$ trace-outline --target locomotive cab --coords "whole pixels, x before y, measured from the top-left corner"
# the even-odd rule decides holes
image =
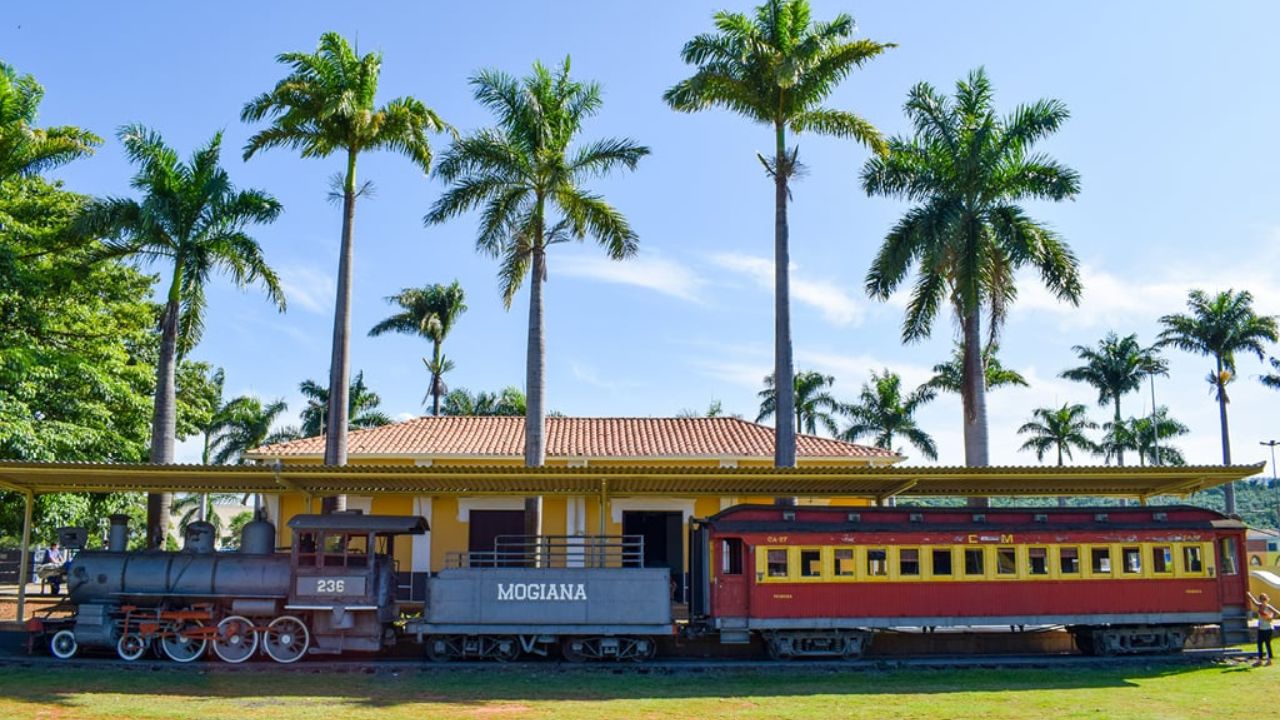
[[[324,515],[298,515],[287,523],[293,532],[291,555],[293,582],[289,590],[286,609],[307,618],[312,640],[311,652],[376,651],[383,647],[386,627],[397,618],[395,540],[397,535],[418,535],[428,531],[427,519],[417,516],[368,516],[358,513],[339,513]]]

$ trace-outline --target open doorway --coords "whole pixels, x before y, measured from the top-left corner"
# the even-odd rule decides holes
[[[644,563],[646,567],[664,567],[670,571],[673,589],[672,596],[676,602],[684,602],[684,568],[682,530],[682,513],[677,511],[623,511],[622,524],[623,535],[638,535],[644,537]]]

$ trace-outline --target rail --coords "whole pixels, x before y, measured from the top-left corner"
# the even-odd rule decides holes
[[[546,536],[502,535],[494,539],[494,550],[455,552],[446,554],[446,568],[536,567],[541,568],[570,568],[579,567],[602,568],[644,568],[644,537],[639,535],[617,536]]]

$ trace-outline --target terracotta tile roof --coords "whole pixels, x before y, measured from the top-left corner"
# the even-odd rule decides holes
[[[773,458],[773,428],[735,418],[549,417],[547,421],[547,457],[622,458],[699,457],[734,458]],[[380,427],[350,432],[348,455],[469,456],[484,458],[523,457],[524,417],[424,417]],[[813,458],[869,458],[898,459],[896,454],[882,449],[811,435],[797,436],[797,456]],[[246,454],[253,458],[300,456],[323,456],[324,442],[322,435],[257,448]]]

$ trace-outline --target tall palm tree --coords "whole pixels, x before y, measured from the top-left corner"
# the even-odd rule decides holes
[[[221,132],[183,162],[158,134],[136,124],[121,128],[118,135],[131,162],[139,167],[131,185],[144,194],[141,201],[128,198],[104,198],[91,202],[77,221],[78,231],[106,238],[104,256],[133,257],[143,263],[166,263],[172,268],[160,323],[161,333],[149,461],[160,464],[173,463],[176,428],[175,370],[177,362],[197,344],[202,334],[206,285],[215,270],[228,275],[240,286],[260,285],[282,313],[286,301],[276,273],[267,263],[258,242],[247,233],[247,226],[273,222],[282,211],[279,202],[261,190],[237,190],[220,164]],[[148,498],[148,546],[153,548],[165,545],[171,493],[152,494]]]
[[[379,106],[375,105],[382,60],[381,53],[358,54],[338,32],[324,32],[314,53],[292,52],[279,55],[276,59],[291,71],[270,90],[247,102],[240,115],[243,122],[271,121],[269,126],[251,137],[243,150],[246,161],[260,150],[281,147],[299,151],[303,158],[323,158],[338,152],[345,156],[345,171],[335,182],[335,195],[342,198],[343,216],[329,383],[327,387],[336,388],[329,399],[328,416],[334,418],[339,431],[326,435],[325,465],[346,465],[347,455],[347,421],[354,225],[356,199],[370,187],[356,184],[357,158],[366,151],[387,150],[404,156],[425,173],[430,172],[432,157],[428,134],[446,129],[445,123],[418,99],[406,95]],[[344,495],[323,499],[325,511],[346,509]]]
[[[476,249],[501,261],[499,276],[502,298],[507,309],[526,277],[531,278],[526,368],[525,465],[539,467],[545,461],[545,348],[543,286],[547,276],[547,252],[553,244],[592,237],[614,261],[635,255],[639,239],[624,216],[601,196],[585,188],[584,181],[607,174],[620,166],[632,171],[650,149],[625,138],[607,138],[575,146],[584,121],[603,107],[600,84],[571,80],[568,57],[556,71],[535,62],[531,73],[520,80],[497,70],[482,70],[471,79],[475,100],[495,115],[497,125],[454,141],[435,171],[450,186],[428,212],[424,222],[434,225],[476,209],[482,209]],[[530,535],[541,532],[541,499],[526,499],[526,528]]]
[[[775,360],[773,376],[779,378],[778,419],[775,428],[775,466],[795,467],[795,428],[791,421],[796,401],[792,393],[793,362],[790,313],[788,201],[791,195],[789,184],[799,171],[798,146],[787,147],[787,133],[810,132],[854,140],[879,152],[886,150],[882,136],[870,122],[852,112],[822,106],[838,85],[853,71],[893,45],[854,38],[855,24],[851,16],[842,13],[829,22],[811,20],[808,0],[769,0],[755,9],[754,16],[723,11],[714,14],[716,32],[697,35],[683,46],[681,59],[697,68],[693,75],[667,90],[663,98],[676,111],[693,112],[719,106],[774,129],[774,151],[771,157],[757,155],[774,185],[775,212],[774,235],[775,273]]]
[[[85,130],[68,126],[44,128],[34,127],[39,106],[44,96],[44,90],[31,74],[21,75],[10,65],[0,62],[0,180],[36,174],[91,154],[102,142],[101,138]]]
[[[936,397],[936,390],[926,385],[917,388],[904,396],[901,377],[885,368],[882,375],[872,371],[870,381],[862,385],[858,399],[844,409],[852,421],[840,437],[852,442],[865,435],[872,435],[874,446],[902,454],[894,445],[895,436],[902,436],[929,460],[937,460],[937,447],[931,436],[919,427],[914,416],[918,409]]]
[[[1016,370],[1004,368],[997,355],[999,349],[998,344],[988,344],[983,347],[982,354],[983,375],[985,382],[985,390],[990,390],[1008,386],[1028,387],[1028,381]],[[945,362],[934,365],[932,369],[934,375],[925,385],[937,391],[961,394],[963,386],[964,348],[963,343],[956,343],[952,357]]]
[[[379,409],[381,397],[366,386],[363,377],[363,372],[359,371],[351,382],[346,395],[348,400],[347,411],[344,415],[347,419],[347,430],[362,429],[386,425],[392,422],[391,418]],[[299,431],[302,437],[313,437],[328,434],[329,425],[327,421],[331,396],[328,389],[315,381],[308,379],[299,384],[299,391],[307,400],[307,404],[300,414],[301,425]]]
[[[215,432],[212,444],[213,460],[215,464],[227,464],[238,463],[245,452],[257,447],[282,441],[288,438],[272,432],[272,427],[281,414],[287,410],[287,405],[282,399],[264,404],[260,399],[249,396],[241,396],[230,401],[219,415],[220,422]]]
[[[1278,338],[1277,317],[1259,316],[1253,309],[1253,295],[1247,291],[1234,292],[1230,289],[1211,296],[1199,289],[1190,291],[1187,303],[1190,313],[1165,315],[1159,320],[1164,327],[1159,336],[1159,344],[1213,358],[1216,366],[1209,379],[1215,388],[1219,409],[1223,465],[1231,465],[1231,457],[1227,405],[1229,401],[1226,386],[1236,373],[1235,355],[1242,352],[1256,355],[1260,361],[1264,359],[1264,342],[1276,342]],[[1236,513],[1235,490],[1233,482],[1223,487],[1226,514]]]
[[[1181,452],[1175,447],[1169,444],[1169,440],[1188,434],[1190,430],[1186,425],[1169,416],[1167,408],[1162,406],[1150,416],[1129,419],[1132,443],[1131,448],[1138,453],[1140,464],[1157,466],[1162,465],[1185,465],[1185,460]]]
[[[443,374],[453,368],[453,363],[442,354],[442,345],[458,316],[467,309],[464,292],[456,279],[451,285],[435,284],[420,288],[406,288],[399,294],[389,297],[387,301],[400,307],[401,311],[381,321],[370,330],[369,335],[376,336],[391,332],[418,335],[431,341],[433,345],[433,357],[422,359],[431,375],[430,385],[424,403],[431,397],[433,416],[441,413],[441,399],[448,391],[442,379]]]
[[[1164,372],[1164,363],[1158,356],[1158,348],[1144,348],[1138,342],[1136,334],[1131,334],[1121,338],[1114,332],[1109,332],[1098,344],[1096,348],[1076,345],[1072,348],[1083,364],[1060,373],[1060,377],[1090,385],[1098,391],[1098,402],[1100,406],[1113,405],[1113,422],[1121,422],[1121,398],[1126,394],[1141,389],[1142,382],[1153,372]],[[1124,466],[1123,448],[1117,448],[1117,465]]]
[[[815,434],[820,426],[833,436],[839,432],[836,417],[842,410],[842,406],[830,392],[836,379],[832,376],[813,371],[802,371],[795,374],[793,379],[794,415],[795,426],[799,431]],[[762,400],[756,422],[761,422],[776,415],[779,401],[773,374],[764,378],[764,388],[756,395]]]
[[[1039,461],[1051,450],[1056,451],[1058,466],[1064,466],[1064,458],[1073,459],[1073,449],[1094,453],[1099,451],[1098,445],[1086,435],[1085,430],[1098,429],[1098,424],[1088,419],[1087,410],[1083,404],[1066,403],[1060,408],[1036,408],[1033,412],[1033,418],[1018,429],[1017,433],[1030,435],[1019,450],[1034,451]]]
[[[473,394],[463,387],[449,392],[445,398],[441,414],[448,416],[525,416],[527,408],[526,398],[519,388],[509,386],[496,393],[483,391]]]
[[[965,458],[967,466],[988,465],[988,430],[981,346],[994,342],[1016,294],[1015,274],[1027,265],[1038,271],[1045,286],[1059,299],[1078,304],[1081,288],[1076,257],[1057,234],[1028,215],[1018,203],[1027,200],[1066,200],[1080,191],[1077,172],[1034,150],[1035,143],[1056,131],[1070,116],[1065,105],[1055,100],[1040,100],[1000,117],[993,107],[993,89],[984,71],[978,68],[957,84],[955,98],[944,97],[926,82],[912,88],[904,109],[914,128],[914,136],[892,138],[888,156],[869,159],[861,174],[867,194],[902,198],[916,203],[889,232],[865,279],[869,295],[885,301],[906,281],[913,267],[919,267],[901,333],[906,343],[927,337],[940,310],[950,305],[955,312],[964,346],[962,380],[963,391]]]
[[[202,444],[201,463],[205,465],[210,464],[212,456],[212,440],[218,429],[224,421],[227,406],[222,399],[225,385],[225,371],[221,368],[217,368],[210,376],[210,384],[213,394],[214,411],[209,418],[199,429],[202,436]]]

